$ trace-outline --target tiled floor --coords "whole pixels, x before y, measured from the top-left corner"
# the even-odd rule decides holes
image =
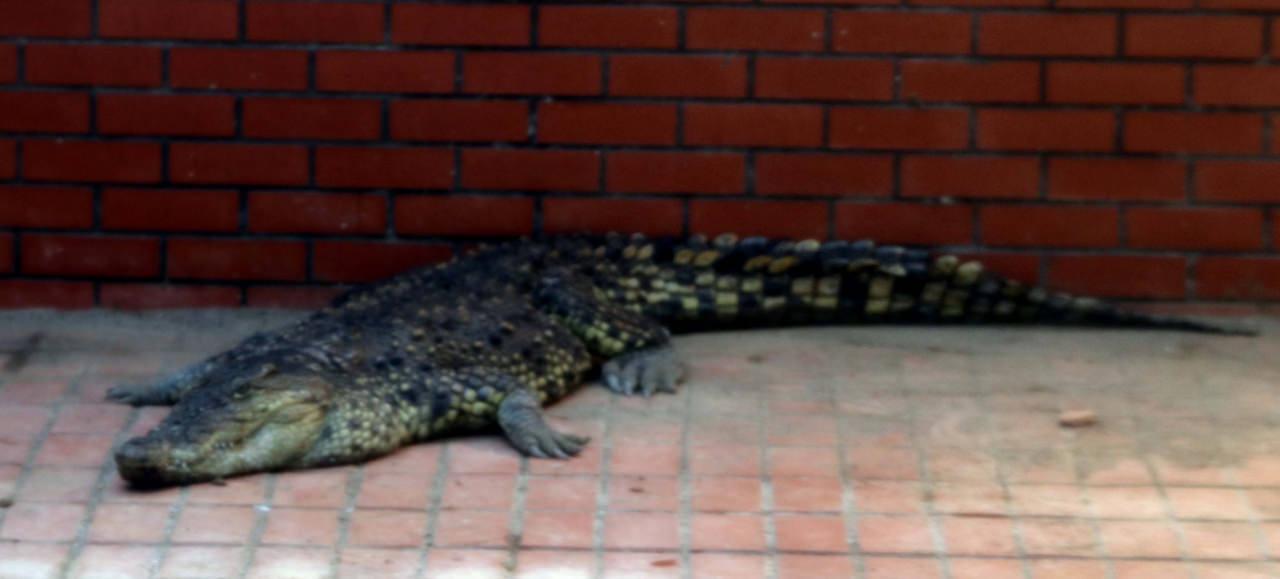
[[[1175,578],[1270,577],[1280,575],[1280,326],[1269,323],[1270,337],[1253,340],[1150,333],[1039,330],[840,328],[706,335],[679,339],[693,370],[680,394],[647,400],[619,398],[593,385],[552,409],[563,428],[595,437],[585,454],[569,462],[522,460],[497,437],[483,437],[420,445],[362,467],[240,478],[227,483],[139,494],[122,487],[108,459],[111,445],[156,423],[165,409],[136,410],[101,403],[103,390],[116,382],[153,376],[281,318],[279,314],[225,313],[139,317],[84,314],[56,316],[0,315],[0,426],[0,499],[12,505],[0,509],[0,577],[483,577],[558,577]],[[1101,417],[1098,425],[1069,431],[1056,423],[1062,409],[1092,409]]]

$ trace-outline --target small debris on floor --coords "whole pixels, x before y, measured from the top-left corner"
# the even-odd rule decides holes
[[[1075,410],[1065,410],[1059,416],[1059,425],[1068,428],[1079,428],[1092,426],[1098,423],[1098,416],[1093,410],[1085,409],[1077,409]]]

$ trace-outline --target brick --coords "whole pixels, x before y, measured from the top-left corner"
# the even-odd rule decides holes
[[[238,9],[236,0],[100,0],[98,9],[99,19],[98,29],[101,36],[109,38],[142,38],[208,40],[232,40],[238,37]]]
[[[455,55],[445,52],[326,51],[316,53],[316,85],[318,89],[329,91],[382,92],[409,93],[442,93],[453,92]]]
[[[1037,63],[1025,62],[1006,62],[976,63],[945,61],[907,61],[902,63],[902,94],[904,99],[931,102],[1033,102],[1039,100],[1040,88],[1040,67]]]
[[[598,6],[544,6],[539,13],[539,44],[543,46],[560,47],[641,48],[676,48],[678,41],[678,13],[673,8]]]
[[[88,37],[91,33],[91,23],[92,15],[91,0],[46,0],[35,2],[20,0],[8,0],[0,3],[0,36],[11,37],[51,37],[74,38]]]
[[[523,141],[528,139],[529,125],[529,105],[523,101],[463,100],[399,100],[391,102],[390,129],[394,140],[464,142]]]
[[[433,148],[336,147],[319,147],[316,151],[316,181],[319,186],[329,187],[417,189],[437,189],[449,187],[453,181],[453,153],[447,149]]]
[[[513,5],[420,4],[394,3],[393,8],[393,41],[398,44],[462,45],[489,46],[527,46],[530,42],[531,19],[529,6]]]
[[[462,186],[474,189],[504,190],[573,191],[596,191],[599,186],[599,153],[583,151],[509,150],[469,149],[462,152]]]
[[[1125,114],[1125,150],[1141,152],[1175,152],[1241,154],[1261,152],[1263,131],[1262,116],[1248,114],[1220,113],[1147,112],[1137,111]]]
[[[170,179],[178,183],[198,184],[261,185],[302,185],[308,181],[309,165],[306,147],[289,145],[252,145],[232,143],[172,143],[170,147]]]
[[[9,227],[51,229],[87,229],[93,226],[93,195],[91,190],[86,188],[50,187],[0,186],[0,227]]]
[[[1231,208],[1170,208],[1134,207],[1128,209],[1126,216],[1129,246],[1137,248],[1156,249],[1216,250],[1259,250],[1263,244],[1263,215],[1261,209]]]
[[[267,280],[272,281],[303,281],[307,274],[307,248],[303,242],[248,239],[212,239],[172,238],[168,241],[167,252],[168,276],[174,279],[193,279],[235,281]]]
[[[323,234],[381,234],[387,231],[387,198],[381,195],[329,193],[289,192],[260,192],[252,192],[248,199],[248,225],[250,231],[266,233]]]
[[[159,86],[162,81],[162,50],[153,47],[85,45],[31,45],[26,48],[26,79],[28,83],[42,85],[86,85],[120,87],[148,87]]]
[[[840,52],[910,54],[968,54],[971,47],[971,15],[962,13],[887,12],[836,12],[833,25],[834,49]]]
[[[973,241],[973,209],[967,206],[955,205],[932,205],[897,203],[876,204],[839,204],[836,208],[836,236],[842,239],[869,239],[880,243],[937,246],[942,245],[970,245]]]
[[[991,246],[1020,247],[1102,248],[1119,246],[1119,211],[1113,207],[998,205],[982,207],[980,214],[982,229],[982,243]]]
[[[967,147],[969,138],[969,111],[961,109],[846,108],[833,108],[830,112],[830,145],[834,148],[959,150]]]
[[[1037,195],[1039,178],[1038,165],[1035,158],[1011,157],[1002,158],[990,157],[938,157],[910,156],[902,159],[901,194],[910,197],[1025,198],[1032,198]]]
[[[21,250],[22,271],[26,275],[129,278],[156,277],[160,272],[160,243],[158,239],[115,238],[26,234],[22,237]]]
[[[308,86],[308,56],[305,51],[204,48],[186,48],[174,47],[170,54],[170,84],[179,88],[262,90],[302,90]]]
[[[16,45],[0,45],[0,83],[13,83],[17,78],[18,59],[17,50]]]
[[[381,135],[381,104],[374,100],[331,99],[255,98],[245,98],[242,104],[244,134],[249,137],[300,139],[373,140]]]
[[[686,44],[688,48],[698,50],[759,50],[782,51],[821,51],[824,44],[824,12],[813,10],[728,9],[696,8],[686,11]]]
[[[820,107],[805,105],[730,105],[686,104],[684,113],[684,137],[686,145],[735,146],[811,147],[820,146],[822,139],[822,112]]]
[[[161,146],[156,143],[122,142],[26,141],[23,150],[24,167],[23,174],[29,181],[44,181],[139,183],[158,182],[161,178]]]
[[[891,100],[893,96],[894,71],[892,62],[885,60],[819,60],[808,58],[781,58],[761,57],[756,63],[756,84],[755,97],[762,98],[829,100]]]
[[[1178,201],[1186,198],[1186,186],[1187,164],[1182,161],[1158,159],[1053,158],[1049,160],[1048,175],[1048,196],[1053,199],[1115,201],[1125,200],[1146,201]]]
[[[30,280],[0,280],[0,309],[28,308],[86,309],[94,306],[94,295],[93,284],[89,282],[77,282]]]
[[[1226,65],[1222,66],[1200,65],[1194,69],[1194,91],[1196,103],[1203,105],[1227,105],[1264,107],[1280,105],[1280,67],[1261,67],[1245,65]]]
[[[97,97],[98,117],[98,133],[107,135],[230,136],[235,133],[235,98],[229,95],[161,95],[139,94],[102,94]]]
[[[1068,62],[1052,62],[1047,65],[1047,100],[1056,103],[1081,104],[1182,104],[1185,99],[1185,74],[1182,65],[1171,64]]]
[[[239,194],[229,190],[171,190],[107,188],[102,194],[101,219],[103,228],[109,230],[138,231],[234,232],[239,228],[240,218]]]
[[[634,55],[615,55],[610,57],[610,93],[619,96],[650,97],[728,98],[745,96],[747,87],[746,58],[739,56]]]
[[[227,308],[240,306],[241,300],[241,291],[238,287],[143,284],[125,284],[107,283],[100,286],[100,301],[102,307],[129,310],[139,310],[189,308]]]
[[[668,193],[731,194],[745,191],[746,159],[740,154],[726,153],[670,152],[634,152],[611,152],[607,160],[606,189],[611,192],[634,193]]]
[[[247,5],[246,26],[248,39],[259,41],[338,43],[381,43],[384,39],[383,5],[368,3],[336,2],[268,1],[252,0]]]
[[[624,104],[569,102],[548,102],[538,106],[538,136],[539,143],[642,145],[674,145],[676,137],[676,106],[663,104]]]
[[[17,168],[16,152],[17,148],[15,141],[6,141],[0,140],[0,180],[5,180],[13,178],[16,174]]]
[[[1280,163],[1253,161],[1201,160],[1196,165],[1194,190],[1196,199],[1202,201],[1275,203],[1280,201]]]
[[[1128,298],[1179,299],[1186,295],[1186,261],[1183,257],[1102,255],[1070,255],[1052,257],[1049,261],[1049,286],[1059,290],[1077,294],[1101,297]]]
[[[1200,258],[1195,267],[1196,277],[1196,297],[1204,299],[1249,300],[1280,300],[1280,259],[1270,258],[1242,258],[1205,256]]]
[[[246,306],[260,308],[283,308],[312,310],[321,308],[326,306],[342,292],[342,288],[334,287],[276,286],[253,286],[246,289]]]
[[[314,271],[315,278],[322,281],[339,282],[369,282],[384,279],[403,272],[430,264],[446,261],[452,256],[452,250],[444,244],[423,244],[364,242],[320,241],[315,244]]]
[[[692,200],[689,209],[690,233],[710,235],[728,233],[797,239],[828,239],[829,210],[826,203],[803,201],[742,201]]]
[[[509,237],[531,235],[534,217],[534,199],[526,197],[461,196],[401,196],[396,199],[395,214],[396,232],[401,235],[488,236],[500,236]]]
[[[1110,15],[1056,13],[996,13],[981,16],[979,24],[981,31],[978,48],[981,54],[1027,56],[1104,56],[1115,55],[1117,51],[1117,17]]]
[[[539,53],[469,53],[464,56],[464,90],[471,93],[494,94],[520,94],[587,95],[600,94],[602,86],[602,71],[600,58],[594,55]]]
[[[1116,115],[1109,111],[1082,111],[1003,109],[986,109],[978,112],[977,123],[977,146],[983,149],[1021,151],[1108,151],[1115,147]]]
[[[42,92],[0,92],[0,131],[25,132],[83,133],[89,131],[90,102],[87,94]]]
[[[893,162],[890,156],[874,155],[758,153],[755,162],[755,191],[763,195],[818,195],[874,197],[891,195],[893,190]]]
[[[1126,18],[1125,43],[1125,54],[1132,56],[1167,57],[1252,58],[1262,55],[1263,22],[1261,18],[1228,16],[1140,15],[1132,15]]]
[[[551,234],[566,234],[587,233],[602,234],[612,232],[642,233],[655,236],[678,236],[683,233],[684,201],[672,199],[649,200],[629,199],[605,199],[549,198],[543,201],[543,232]]]

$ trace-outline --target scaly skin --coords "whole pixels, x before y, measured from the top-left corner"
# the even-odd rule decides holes
[[[249,473],[361,462],[428,438],[499,426],[518,450],[530,456],[566,458],[580,452],[587,439],[551,430],[542,419],[541,407],[566,395],[594,368],[602,366],[604,385],[625,395],[673,390],[682,372],[669,344],[668,326],[678,330],[787,324],[937,321],[1050,322],[1221,331],[1195,322],[1131,315],[1091,300],[1045,293],[982,272],[980,265],[918,251],[841,242],[779,242],[723,236],[714,240],[659,241],[613,236],[603,239],[567,238],[544,242],[518,242],[348,292],[329,307],[290,327],[250,337],[234,348],[151,386],[113,388],[110,399],[133,404],[173,404],[175,408],[157,428],[117,448],[116,461],[122,477],[138,486],[185,484]]]

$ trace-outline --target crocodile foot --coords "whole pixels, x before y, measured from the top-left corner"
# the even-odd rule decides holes
[[[676,386],[683,378],[684,368],[673,348],[669,344],[620,355],[608,361],[604,366],[602,372],[604,384],[610,389],[620,394],[629,395],[642,394],[647,397],[657,392],[676,392]]]

